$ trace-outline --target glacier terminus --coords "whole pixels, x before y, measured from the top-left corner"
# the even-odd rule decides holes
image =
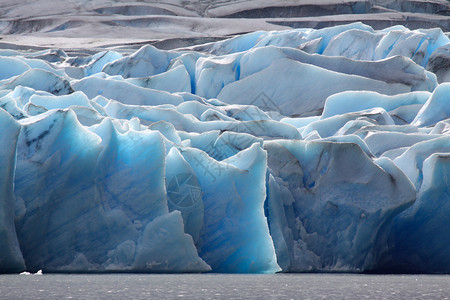
[[[379,29],[358,22],[319,29],[296,29],[252,32],[193,46],[166,51],[147,44],[131,54],[113,50],[75,55],[59,50],[0,49],[0,273],[37,272],[212,272],[235,273],[312,272],[403,272],[450,273],[450,38],[440,29],[409,29],[400,25]]]

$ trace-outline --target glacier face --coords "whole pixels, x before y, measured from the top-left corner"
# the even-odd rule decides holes
[[[48,272],[230,272],[251,273],[331,271],[450,272],[448,256],[450,228],[449,216],[450,91],[449,68],[437,63],[449,55],[449,38],[439,29],[411,31],[401,25],[378,31],[360,22],[317,30],[309,29],[251,33],[212,43],[170,51],[145,46],[131,55],[110,51],[72,58],[62,51],[38,52],[0,49],[0,152],[2,156],[0,172],[0,272],[43,271]]]

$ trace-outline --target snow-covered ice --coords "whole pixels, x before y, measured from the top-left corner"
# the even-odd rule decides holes
[[[96,53],[67,53],[61,50],[0,50],[0,59],[0,264],[0,272],[113,272],[229,272],[250,273],[338,271],[449,272],[450,224],[449,218],[450,90],[448,71],[439,62],[448,59],[449,37],[440,29],[410,30],[400,25],[378,31],[361,22],[320,29],[262,30],[181,49],[163,50],[147,44],[132,54],[110,50]]]

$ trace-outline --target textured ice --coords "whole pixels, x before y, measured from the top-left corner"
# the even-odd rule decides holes
[[[349,142],[301,141],[275,141],[265,143],[265,148],[268,152],[271,177],[269,184],[269,206],[274,205],[274,215],[269,214],[269,224],[277,234],[274,239],[278,257],[282,257],[280,264],[285,271],[315,271],[319,270],[358,271],[373,268],[378,259],[378,250],[383,248],[387,240],[382,228],[405,208],[412,204],[415,198],[415,191],[408,179],[389,159],[381,165],[371,160],[358,144]]]
[[[183,64],[179,64],[179,65],[161,74],[156,75],[148,77],[138,78],[131,78],[127,80],[129,83],[146,88],[160,90],[169,92],[173,93],[178,92],[184,92],[191,93],[191,79],[189,74]]]
[[[353,60],[342,56],[332,57],[321,55],[309,54],[294,48],[266,46],[268,47],[254,48],[243,55],[240,61],[240,79],[255,73],[270,65],[275,58],[287,58],[337,72],[352,75],[356,75],[389,83],[400,83],[411,87],[411,90],[433,90],[437,84],[434,74],[429,72],[406,57],[400,56],[394,56],[382,60],[368,61]],[[388,72],[382,72],[387,69],[391,70]]]
[[[254,144],[250,147],[223,161],[216,161],[200,150],[192,149],[182,151],[183,156],[194,169],[203,192],[202,196],[204,204],[204,227],[198,243],[200,256],[215,270],[219,272],[274,272],[279,270],[276,260],[273,244],[270,238],[268,226],[264,214],[264,201],[266,197],[265,182],[267,163],[267,154],[258,144]]]
[[[162,51],[152,46],[145,46],[133,54],[127,57],[124,57],[108,63],[104,66],[102,71],[110,75],[120,75],[125,78],[136,77],[146,77],[162,73],[166,71],[170,61],[181,54],[167,51]]]
[[[24,270],[25,266],[23,258],[21,254],[14,223],[15,209],[15,205],[13,185],[15,165],[15,155],[17,143],[17,139],[20,131],[20,127],[14,119],[3,110],[0,109],[0,126],[3,132],[0,139],[2,146],[0,151],[2,159],[0,163],[1,169],[0,193],[1,197],[0,208],[0,239],[2,246],[0,252],[0,269],[4,272],[19,272]]]
[[[435,50],[429,57],[427,65],[427,69],[435,73],[439,82],[439,83],[448,82],[450,81],[450,67],[447,62],[450,60],[450,47],[447,43],[446,45],[440,47]]]
[[[216,98],[227,103],[238,104],[253,104],[252,101],[257,98],[260,93],[267,95],[272,101],[276,101],[276,105],[272,109],[284,115],[303,115],[315,112],[323,108],[323,105],[327,97],[339,92],[350,90],[360,89],[380,92],[386,94],[396,94],[411,91],[408,87],[395,83],[387,83],[354,75],[342,74],[312,65],[282,58],[278,60],[273,61],[271,65],[261,71],[225,86]],[[298,102],[298,95],[302,95],[303,101]],[[269,76],[277,73],[276,77]]]
[[[450,222],[448,216],[450,211],[449,192],[450,181],[449,176],[449,168],[450,158],[448,151],[444,153],[435,153],[431,155],[423,162],[422,169],[423,178],[421,187],[418,191],[417,199],[413,206],[404,211],[397,217],[391,230],[388,247],[391,249],[380,262],[381,269],[388,272],[421,272],[426,271],[436,273],[447,273],[450,266],[450,260],[446,252],[448,248],[448,233],[450,229]]]
[[[0,50],[0,244],[0,272],[38,271],[51,272],[233,272],[248,273],[344,271],[433,272],[450,273],[448,256],[450,228],[449,220],[450,86],[447,67],[449,38],[440,29],[412,30],[399,26],[377,31],[362,22],[321,29],[293,29],[281,31],[258,31],[184,49],[166,51],[147,44],[134,53],[110,51],[82,54],[51,50],[30,51]]]
[[[31,69],[21,74],[16,77],[12,77],[4,80],[0,82],[0,87],[3,89],[13,89],[17,87],[23,86],[35,89],[36,90],[45,91],[51,93],[55,95],[64,95],[73,92],[73,91],[68,80],[53,73],[42,69],[36,68],[38,69]]]

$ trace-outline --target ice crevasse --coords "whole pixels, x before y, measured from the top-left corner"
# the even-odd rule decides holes
[[[131,54],[107,51],[90,56],[70,57],[62,51],[54,52],[51,63],[35,51],[0,50],[0,273],[42,270],[46,272],[196,272],[258,273],[289,272],[405,272],[450,273],[450,217],[450,67],[436,63],[449,55],[449,38],[440,29],[410,30],[401,25],[377,31],[361,22],[317,30],[297,29],[275,32],[255,32],[212,43],[168,51],[146,46]]]

